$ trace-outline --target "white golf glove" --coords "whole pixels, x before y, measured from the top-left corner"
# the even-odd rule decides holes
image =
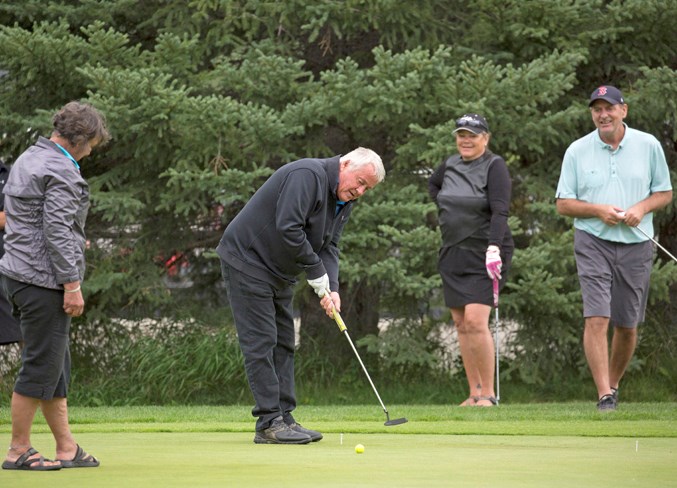
[[[320,277],[315,279],[311,279],[307,280],[309,284],[313,289],[316,294],[321,298],[326,294],[326,291],[330,289],[330,284],[328,274],[325,273],[324,275]]]
[[[490,279],[495,280],[500,280],[501,276],[501,272],[502,262],[500,255],[500,251],[498,247],[494,245],[492,245],[487,248],[485,261],[487,273]]]

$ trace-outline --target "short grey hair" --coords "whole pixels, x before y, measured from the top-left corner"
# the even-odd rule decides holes
[[[101,146],[110,140],[110,134],[106,126],[106,120],[103,114],[90,104],[77,101],[72,101],[63,106],[53,117],[53,132],[67,140],[74,146],[91,140],[98,139]]]
[[[379,184],[384,180],[386,172],[381,158],[377,153],[370,149],[362,147],[358,147],[340,158],[341,162],[348,160],[350,161],[349,168],[354,169],[371,164],[373,167]]]

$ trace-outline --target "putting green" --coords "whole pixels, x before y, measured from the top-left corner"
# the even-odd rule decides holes
[[[188,433],[81,433],[76,436],[83,447],[101,460],[101,467],[93,469],[76,469],[37,473],[0,471],[0,487],[5,488],[26,488],[50,486],[65,488],[238,487],[450,487],[563,487],[612,486],[616,487],[674,486],[677,438],[660,438],[474,435],[444,435],[385,433],[376,434],[352,433],[341,433],[328,433],[321,442],[301,446],[253,445],[253,433],[194,432]],[[53,440],[48,433],[33,434],[33,444],[48,457],[53,456]],[[359,443],[365,446],[365,454],[356,454],[353,447]]]

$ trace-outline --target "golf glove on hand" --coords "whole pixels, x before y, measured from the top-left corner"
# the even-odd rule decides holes
[[[309,284],[313,289],[316,294],[321,298],[326,294],[326,291],[330,289],[330,286],[328,274],[325,273],[324,275],[320,277],[315,279],[311,279],[307,280]]]
[[[487,273],[490,279],[495,280],[499,280],[501,277],[501,273],[502,261],[500,255],[500,251],[498,247],[494,245],[492,245],[487,248],[485,261]]]

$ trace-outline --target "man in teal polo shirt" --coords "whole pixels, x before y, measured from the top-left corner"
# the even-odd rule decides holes
[[[628,127],[623,121],[629,112],[620,89],[604,84],[591,94],[589,105],[596,130],[572,143],[566,151],[556,194],[556,207],[561,215],[573,217],[575,230],[574,248],[584,307],[585,327],[583,340],[586,357],[598,391],[598,411],[616,410],[619,383],[633,355],[637,340],[637,325],[644,321],[653,256],[653,244],[636,227],[653,236],[652,212],[666,206],[672,199],[670,176],[663,149],[654,136]],[[609,323],[614,327],[610,354],[607,337]]]

